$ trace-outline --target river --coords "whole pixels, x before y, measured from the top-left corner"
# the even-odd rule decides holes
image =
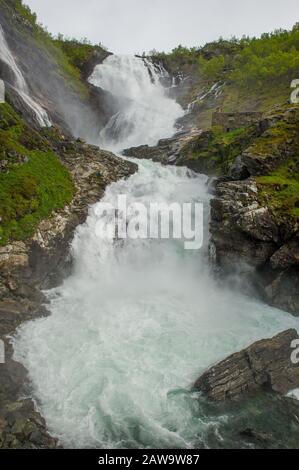
[[[209,234],[209,195],[206,176],[196,174],[185,168],[163,166],[157,163],[138,160],[139,171],[127,180],[115,183],[107,188],[103,201],[113,203],[119,194],[125,194],[129,202],[141,202],[147,206],[153,202],[202,202],[204,206],[204,244],[200,250],[185,250],[183,240],[108,240],[97,237],[97,205],[91,208],[87,222],[77,229],[72,245],[74,268],[72,275],[58,288],[47,292],[51,316],[22,325],[14,341],[15,355],[28,369],[36,402],[47,422],[49,429],[65,447],[132,448],[192,448],[209,446],[211,432],[219,442],[226,440],[221,427],[227,416],[210,414],[198,395],[192,391],[192,385],[203,370],[215,362],[261,338],[269,337],[286,328],[298,326],[298,320],[286,313],[270,307],[239,292],[237,283],[234,289],[223,287],[214,279],[208,256]],[[110,121],[99,137],[99,145],[118,151],[131,145],[155,144],[159,138],[170,137],[175,131],[175,120],[184,113],[179,105],[169,98],[159,79],[161,71],[138,58],[112,56],[94,70],[91,81],[119,97],[120,110]]]

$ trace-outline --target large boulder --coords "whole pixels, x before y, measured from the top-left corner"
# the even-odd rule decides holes
[[[256,342],[240,352],[233,354],[208,370],[195,382],[195,389],[200,391],[209,398],[218,401],[222,401],[230,399],[239,399],[251,392],[265,391],[274,392],[284,395],[293,390],[299,387],[299,364],[294,364],[291,360],[292,349],[291,344],[293,340],[298,339],[298,335],[295,329],[291,329],[281,333],[270,339],[266,339]]]

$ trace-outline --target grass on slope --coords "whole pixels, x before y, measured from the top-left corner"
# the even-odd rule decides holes
[[[298,157],[288,162],[287,164],[283,165],[267,176],[258,177],[257,182],[259,189],[260,201],[270,207],[276,215],[283,217],[287,216],[291,216],[299,221],[299,149],[298,152]]]
[[[62,208],[71,201],[74,193],[74,187],[70,176],[67,170],[61,163],[59,159],[51,150],[45,140],[40,137],[38,133],[29,129],[8,104],[0,104],[0,163],[2,172],[0,167],[0,245],[4,245],[13,240],[22,240],[32,235],[40,221],[48,216],[55,210]]]

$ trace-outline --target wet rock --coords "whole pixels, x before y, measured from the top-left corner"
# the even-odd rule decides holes
[[[266,391],[273,392],[284,395],[294,389],[299,387],[299,364],[293,364],[291,361],[291,354],[293,350],[290,345],[294,339],[298,339],[298,335],[296,331],[291,329],[283,332],[272,338],[258,341],[240,352],[233,354],[204,373],[195,383],[195,389],[200,391],[209,398],[217,401],[221,401],[233,399],[239,399],[250,393],[261,391]]]
[[[86,80],[87,80],[94,70],[95,67],[103,62],[108,56],[112,55],[113,54],[109,52],[100,47],[96,46],[95,47],[90,57],[85,61],[84,62],[80,67],[82,75],[82,77]]]
[[[261,204],[257,185],[254,178],[250,178],[240,181],[224,181],[220,178],[215,185],[215,196],[211,203],[211,219],[210,228],[214,262],[227,274],[241,272],[244,285],[251,283],[255,288],[257,294],[270,304],[295,314],[299,314],[299,298],[298,294],[299,272],[299,240],[296,234],[297,226],[295,221],[290,218],[286,220],[276,217],[269,207]]]
[[[278,272],[269,283],[265,286],[263,291],[265,300],[270,304],[280,309],[288,311],[296,316],[299,316],[299,269],[295,267],[291,267],[289,268]]]
[[[252,428],[245,428],[239,432],[240,436],[250,441],[256,441],[260,443],[265,446],[265,445],[269,445],[273,440],[273,436],[269,433],[268,434],[266,433],[260,432]]]
[[[211,241],[215,247],[217,263],[222,267],[228,270],[233,270],[235,264],[242,263],[254,268],[262,266],[273,255],[276,250],[277,234],[278,230],[268,210],[260,206],[258,199],[258,191],[254,178],[242,181],[237,181],[221,182],[216,185],[216,196],[211,202]]]
[[[274,269],[284,269],[296,266],[299,267],[299,235],[291,240],[274,253],[270,260],[271,266]]]
[[[123,155],[139,159],[147,159],[164,164],[187,165],[190,169],[194,169],[191,162],[182,161],[182,155],[181,153],[184,146],[196,136],[203,134],[202,131],[196,128],[192,128],[184,131],[177,132],[173,137],[165,139],[161,139],[156,146],[143,145],[123,150]]]
[[[21,448],[25,449],[48,448],[59,448],[57,439],[53,438],[48,434],[45,421],[35,409],[31,400],[23,400],[9,403],[1,407],[0,416],[0,448]]]
[[[298,131],[299,119],[299,106],[287,106],[277,108],[270,112],[260,121],[259,126],[261,130],[261,136],[253,141],[242,153],[239,158],[237,165],[240,168],[246,169],[249,175],[254,176],[266,175],[270,173],[288,160],[296,157],[299,143]]]

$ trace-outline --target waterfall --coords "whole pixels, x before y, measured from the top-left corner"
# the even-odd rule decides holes
[[[119,105],[119,111],[113,115],[104,129],[100,133],[99,142],[102,147],[117,149],[145,144],[155,145],[159,139],[172,136],[175,131],[175,121],[184,114],[183,108],[167,96],[167,91],[162,85],[161,81],[166,71],[156,66],[145,58],[111,55],[103,63],[97,66],[89,79],[92,84],[110,92],[117,98]]]
[[[186,168],[170,167],[148,161],[138,160],[139,171],[127,180],[119,181],[107,187],[103,201],[114,205],[119,194],[125,194],[129,202],[141,202],[147,206],[153,202],[164,203],[202,201],[205,209],[204,247],[197,251],[185,251],[181,240],[113,240],[98,238],[96,229],[99,218],[96,205],[91,209],[87,222],[77,229],[73,243],[74,267],[72,275],[59,287],[47,293],[51,315],[22,325],[14,341],[15,358],[26,366],[33,386],[34,396],[51,432],[60,439],[65,448],[201,448],[209,446],[209,439],[222,446],[233,445],[227,436],[228,416],[215,417],[192,390],[192,385],[205,368],[258,339],[269,337],[286,328],[298,326],[298,319],[245,296],[240,291],[221,288],[211,275],[208,260],[209,198],[206,176],[194,173]],[[154,141],[173,132],[176,118],[181,114],[181,109],[167,97],[159,83],[156,70],[140,59],[111,57],[95,70],[91,79],[117,96],[123,106],[100,136],[109,146],[118,148]]]
[[[4,81],[0,79],[0,104],[5,103],[5,85]]]
[[[38,123],[42,127],[46,127],[51,126],[51,121],[48,116],[45,110],[30,96],[30,92],[28,86],[18,65],[9,47],[5,38],[4,32],[0,24],[0,60],[6,64],[9,68],[12,73],[13,80],[10,84],[16,91],[22,99],[23,101],[34,114]]]

